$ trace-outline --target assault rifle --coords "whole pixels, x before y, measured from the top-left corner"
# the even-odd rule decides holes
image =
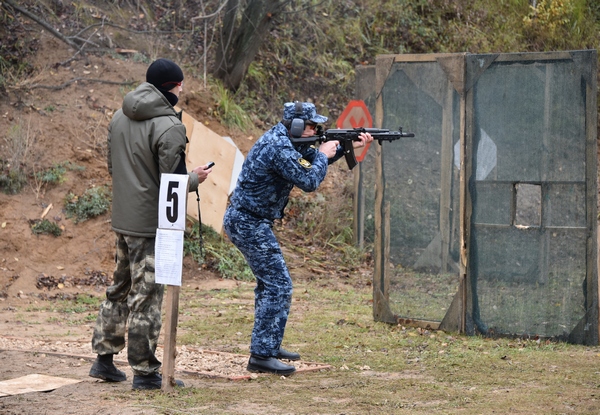
[[[359,135],[362,133],[370,133],[374,140],[378,140],[379,146],[384,141],[392,141],[407,137],[415,137],[414,133],[404,133],[401,126],[398,131],[391,131],[388,129],[366,128],[340,129],[330,129],[323,131],[322,126],[317,126],[316,136],[306,137],[292,137],[291,140],[294,145],[312,144],[321,143],[329,141],[339,141],[344,150],[344,156],[350,171],[358,164],[354,152],[353,141],[360,141]]]

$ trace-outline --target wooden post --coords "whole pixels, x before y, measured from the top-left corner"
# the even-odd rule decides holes
[[[172,285],[167,285],[166,308],[166,312],[164,349],[162,372],[162,383],[161,390],[165,392],[172,392],[175,385],[175,379],[174,375],[175,369],[175,358],[177,353],[176,346],[176,340],[178,316],[179,295],[180,287]]]
[[[587,222],[589,233],[587,240],[586,289],[588,300],[586,306],[591,314],[591,318],[586,322],[592,327],[595,318],[595,330],[589,330],[585,344],[600,344],[600,285],[598,281],[599,258],[598,251],[598,190],[597,186],[598,168],[598,104],[597,100],[598,86],[598,51],[589,51],[590,69],[586,78],[586,176],[586,186],[589,190],[586,199]]]
[[[364,233],[365,199],[363,180],[364,175],[363,170],[363,164],[359,163],[354,170],[354,193],[353,208],[354,212],[353,231],[353,243],[362,250],[364,246]]]
[[[162,173],[159,200],[159,217],[155,248],[155,280],[157,284],[167,284],[165,331],[161,390],[165,392],[172,392],[176,383],[174,379],[176,350],[176,337],[178,313],[179,295],[182,277],[183,252],[187,196],[189,188],[189,175],[171,174]]]
[[[461,96],[460,103],[460,176],[460,241],[460,266],[459,291],[461,296],[460,307],[460,318],[459,333],[466,333],[467,308],[470,304],[469,297],[472,294],[471,289],[470,280],[472,276],[470,272],[470,263],[469,259],[470,253],[471,224],[472,206],[471,194],[469,190],[469,182],[472,172],[472,152],[474,123],[473,119],[474,115],[473,98],[474,92],[470,88]]]
[[[441,182],[440,206],[439,227],[441,236],[440,259],[440,274],[448,272],[451,229],[451,220],[450,222],[452,196],[453,156],[453,139],[452,135],[454,127],[453,122],[453,96],[454,89],[450,82],[446,91],[446,98],[443,106],[442,125],[441,152]]]

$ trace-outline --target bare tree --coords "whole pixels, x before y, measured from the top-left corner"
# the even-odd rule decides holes
[[[261,46],[264,42],[276,16],[293,0],[227,0],[224,13],[222,30],[216,52],[215,66],[213,72],[214,76],[222,80],[225,86],[232,91],[237,90]]]

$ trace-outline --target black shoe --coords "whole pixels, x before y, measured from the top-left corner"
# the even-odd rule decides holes
[[[90,368],[89,376],[101,379],[110,382],[121,382],[126,380],[126,374],[122,371],[116,368],[116,367],[112,361],[112,354],[109,359],[105,356],[101,356],[99,355],[94,362],[91,369]]]
[[[158,373],[154,373],[149,375],[134,375],[133,383],[132,388],[135,390],[148,390],[161,389],[162,383],[162,376]],[[180,387],[184,387],[184,383],[180,380],[175,380],[176,386]]]
[[[247,366],[247,370],[251,372],[260,373],[270,373],[282,375],[290,375],[294,373],[297,369],[292,365],[288,365],[281,362],[274,357],[264,357],[256,355],[251,355]]]
[[[294,361],[300,360],[300,358],[301,358],[299,353],[291,352],[288,351],[282,348],[280,348],[276,357],[278,359],[282,359]]]

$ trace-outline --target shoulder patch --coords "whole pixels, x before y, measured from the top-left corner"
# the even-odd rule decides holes
[[[308,168],[312,168],[312,164],[308,161],[303,158],[299,158],[298,161],[301,166],[308,169]]]

